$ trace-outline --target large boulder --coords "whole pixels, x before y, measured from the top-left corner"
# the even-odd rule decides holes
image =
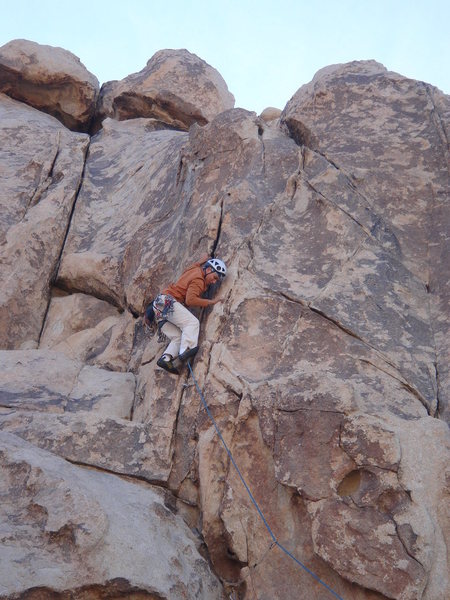
[[[51,284],[56,272],[68,228],[73,207],[82,178],[85,157],[90,139],[84,134],[70,132],[54,118],[0,93],[0,134],[2,141],[0,203],[1,207],[0,228],[0,255],[2,266],[2,285],[0,291],[0,348],[17,349],[24,345],[37,347],[51,293]]]
[[[74,54],[61,48],[38,44],[27,40],[20,39],[9,42],[0,48],[0,91],[13,98],[54,116],[72,131],[87,131],[93,116],[99,91],[99,83],[96,77],[90,73]]]
[[[123,597],[172,600],[196,598],[205,600],[222,599],[221,586],[198,551],[195,538],[180,518],[165,507],[164,498],[153,489],[120,479],[110,474],[80,468],[36,447],[9,433],[0,432],[0,525],[4,542],[0,551],[0,595],[4,598],[23,597],[66,598],[70,595],[87,598],[102,598]]]
[[[194,122],[205,124],[218,114],[234,106],[234,98],[220,74],[203,60],[186,50],[163,50],[156,53],[141,71],[130,75],[120,81],[107,82],[102,87],[96,117],[96,130],[106,117],[123,120],[141,117],[157,119],[176,129],[187,130]]]

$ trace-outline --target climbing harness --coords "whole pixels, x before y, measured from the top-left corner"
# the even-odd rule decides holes
[[[281,544],[278,541],[250,490],[233,457],[229,449],[207,404],[203,394],[195,377],[189,360],[187,364],[195,385],[207,414],[211,421],[234,467],[250,498],[272,539],[271,549],[272,547],[276,546],[294,561],[298,565],[313,577],[318,582],[330,592],[333,596],[339,600],[343,600],[343,598],[339,595],[313,572],[309,569]]]
[[[168,316],[173,313],[174,309],[174,305],[175,299],[171,295],[165,294],[159,294],[152,303],[155,319],[157,323],[158,338],[158,342],[162,342],[165,341],[166,337],[162,331],[162,327],[168,320]]]
[[[175,299],[171,295],[165,294],[158,294],[158,295],[153,302],[153,306],[155,317],[158,322],[162,320],[167,321],[167,316],[173,313]]]

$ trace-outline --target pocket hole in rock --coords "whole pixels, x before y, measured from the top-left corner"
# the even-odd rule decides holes
[[[347,474],[341,482],[338,487],[337,492],[342,497],[351,495],[359,490],[361,483],[361,472],[358,470],[354,470]]]

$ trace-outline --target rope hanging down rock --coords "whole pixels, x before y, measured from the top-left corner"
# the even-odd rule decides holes
[[[270,535],[273,541],[272,547],[274,544],[278,547],[298,565],[314,578],[318,582],[330,592],[333,596],[339,600],[343,600],[343,598],[339,595],[313,572],[282,545],[278,541],[261,510],[238,467],[231,453],[207,404],[203,394],[195,377],[189,360],[187,364],[191,375],[204,407],[233,465],[251,500]]]

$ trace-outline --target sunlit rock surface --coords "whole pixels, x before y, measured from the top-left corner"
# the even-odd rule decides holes
[[[171,128],[186,130],[195,122],[204,125],[221,112],[234,107],[234,98],[220,74],[212,67],[200,58],[184,49],[178,50],[164,50],[157,52],[140,72],[132,74],[120,81],[109,81],[102,86],[97,111],[95,128],[98,128],[105,117],[111,117],[120,121],[142,117],[157,119]]]
[[[55,117],[71,130],[78,131],[87,131],[94,113],[99,92],[99,83],[96,77],[90,73],[75,55],[61,48],[38,44],[27,40],[13,40],[0,48],[0,91],[19,101],[24,102]]]
[[[0,219],[0,248],[2,283],[0,294],[0,340],[2,348],[15,349],[24,346],[37,347],[50,296],[51,281],[57,270],[75,200],[81,183],[85,157],[89,142],[88,135],[70,132],[54,118],[35,109],[0,94],[0,110],[1,162],[2,183],[0,189],[1,214]]]

